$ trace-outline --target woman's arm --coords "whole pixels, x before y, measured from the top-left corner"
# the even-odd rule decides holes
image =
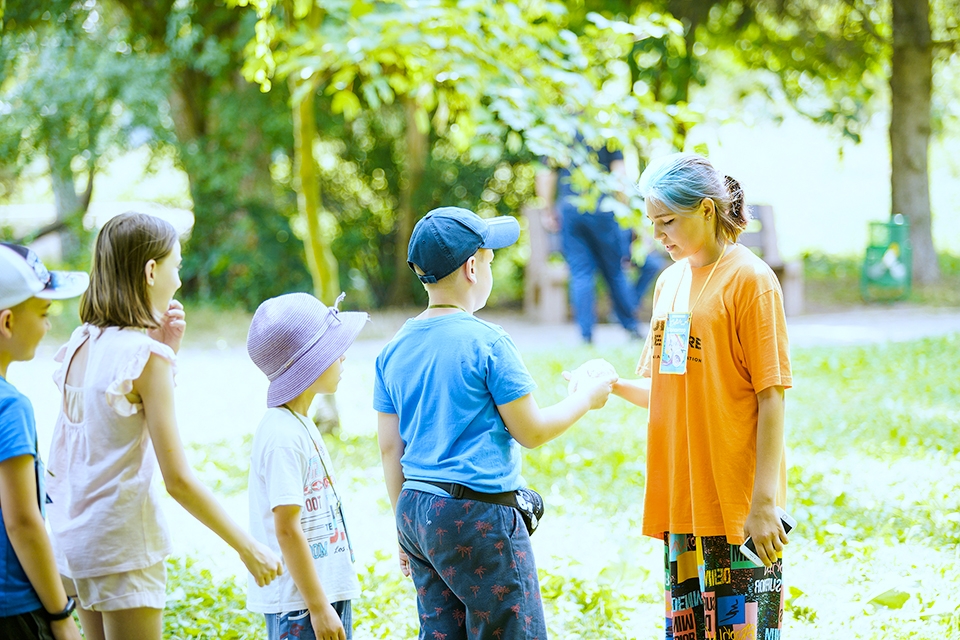
[[[635,405],[644,408],[648,408],[649,404],[651,383],[651,378],[642,378],[631,380],[625,380],[621,378],[613,385],[612,394],[622,398]]]
[[[755,478],[750,510],[744,528],[744,535],[752,537],[757,550],[757,554],[767,567],[777,559],[788,539],[775,510],[784,441],[784,387],[773,386],[758,393],[758,417]]]
[[[272,551],[252,538],[230,517],[208,489],[197,479],[186,458],[175,419],[172,369],[169,362],[157,356],[151,355],[141,375],[134,383],[134,391],[142,399],[145,417],[167,491],[180,505],[237,551],[245,565],[260,586],[267,584],[283,571],[280,561]]]

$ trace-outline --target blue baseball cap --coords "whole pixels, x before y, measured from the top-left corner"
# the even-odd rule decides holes
[[[509,246],[518,240],[520,232],[519,224],[515,218],[507,215],[485,220],[467,209],[456,207],[441,207],[428,212],[414,227],[408,247],[408,266],[416,272],[415,265],[424,273],[417,276],[423,284],[432,284],[452,273],[462,265],[481,248],[494,250]]]

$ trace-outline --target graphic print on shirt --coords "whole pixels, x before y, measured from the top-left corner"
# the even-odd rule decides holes
[[[313,558],[317,559],[349,551],[345,527],[339,507],[329,478],[324,472],[324,467],[319,456],[315,455],[309,459],[304,489],[304,507],[301,517],[301,525],[306,536]]]
[[[666,327],[666,318],[662,317],[654,320],[652,324],[653,342],[654,347],[660,347],[660,350],[655,349],[652,356],[653,361],[660,361],[661,357],[665,331]],[[686,358],[688,362],[702,363],[702,354],[703,346],[701,337],[691,334],[688,339],[687,357]],[[681,348],[675,346],[674,351],[681,351]]]

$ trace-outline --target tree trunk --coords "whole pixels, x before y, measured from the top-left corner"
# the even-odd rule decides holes
[[[937,282],[941,275],[932,236],[928,167],[928,151],[931,132],[931,106],[933,57],[929,17],[930,11],[928,0],[893,0],[893,42],[892,71],[890,84],[892,100],[890,134],[892,161],[891,189],[892,193],[892,214],[902,213],[910,222],[910,237],[913,254],[913,281],[920,284]]]
[[[304,240],[308,267],[313,280],[315,296],[327,304],[332,304],[339,293],[339,282],[338,265],[331,249],[329,239],[324,237],[320,221],[320,195],[314,146],[317,137],[313,90],[305,93],[301,101],[293,106],[294,142],[294,188],[297,194],[298,208],[307,223],[307,236]],[[291,78],[291,93],[295,94],[300,82],[312,82],[312,79],[302,80]]]
[[[52,185],[55,200],[56,222],[59,226],[58,231],[61,247],[61,260],[70,262],[80,254],[83,245],[79,233],[82,228],[82,219],[88,208],[91,196],[94,172],[90,171],[87,187],[82,195],[77,193],[74,173],[68,161],[60,161],[51,154],[48,154]]]
[[[429,153],[429,132],[420,130],[417,123],[416,115],[418,107],[416,101],[410,98],[404,98],[406,153],[406,176],[401,180],[394,262],[394,278],[388,299],[390,304],[396,305],[410,302],[409,293],[409,279],[402,276],[408,271],[407,258],[407,249],[416,219],[415,198],[423,182]]]

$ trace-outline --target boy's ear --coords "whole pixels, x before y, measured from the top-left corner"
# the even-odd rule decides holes
[[[463,265],[464,273],[467,279],[471,284],[475,284],[477,282],[476,269],[476,265],[477,259],[476,255],[472,255]]]
[[[157,261],[152,259],[145,264],[144,270],[146,281],[149,286],[151,286],[154,284]]]
[[[5,338],[11,338],[13,331],[13,312],[9,309],[0,310],[0,335]]]

